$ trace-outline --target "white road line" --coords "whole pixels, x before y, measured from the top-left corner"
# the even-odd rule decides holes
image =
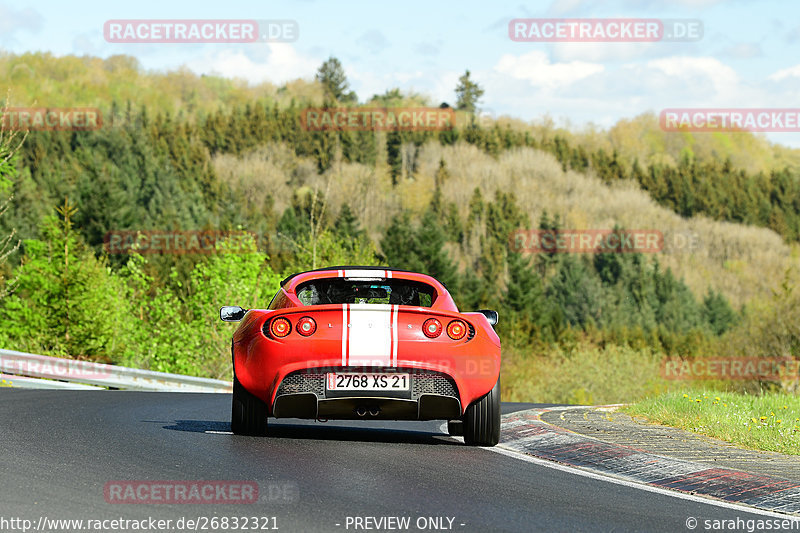
[[[689,501],[773,518],[786,519],[800,522],[800,517],[795,515],[779,513],[748,506],[680,492],[642,483],[634,482],[618,478],[610,474],[601,474],[539,458],[499,444],[494,447],[488,447],[482,449],[541,466],[580,476],[659,494]],[[440,431],[447,434],[447,424],[443,423],[440,427]],[[454,440],[463,443],[463,437],[449,437]]]
[[[600,474],[564,465],[536,457],[505,447],[501,444],[497,446],[485,449],[503,455],[542,466],[597,480],[601,480],[620,485],[690,501],[774,518],[787,519],[800,522],[800,517],[793,515],[764,510],[757,508],[689,494],[641,483],[620,479],[611,475]]]

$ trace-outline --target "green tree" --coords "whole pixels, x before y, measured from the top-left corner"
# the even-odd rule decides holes
[[[323,85],[326,97],[331,98],[336,101],[347,102],[354,102],[358,99],[353,91],[348,92],[349,84],[341,62],[336,57],[329,57],[319,68],[314,78]]]
[[[267,256],[255,249],[255,242],[248,248],[231,250],[224,242],[217,242],[217,252],[194,266],[185,281],[180,281],[177,269],[173,269],[169,275],[177,289],[166,287],[153,287],[154,280],[145,273],[148,261],[134,254],[120,273],[132,291],[132,300],[136,306],[132,313],[136,327],[133,335],[136,349],[126,352],[125,364],[161,371],[229,379],[231,370],[230,348],[231,336],[235,326],[219,321],[218,310],[223,305],[240,305],[245,308],[266,308],[279,286],[280,276],[273,271],[267,262]]]
[[[424,266],[424,271],[446,284],[450,292],[457,292],[458,280],[456,266],[450,257],[445,247],[447,236],[444,228],[437,224],[436,216],[432,211],[428,211],[423,215],[418,229],[416,242],[418,243],[417,255],[418,259]]]
[[[560,329],[546,296],[544,286],[541,278],[533,268],[528,257],[518,253],[510,253],[508,259],[508,280],[501,302],[501,307],[508,312],[508,317],[501,322],[502,331],[517,345],[524,345],[529,344],[536,339],[551,341],[555,340]]]
[[[662,274],[658,273],[654,278],[656,296],[659,303],[656,316],[657,322],[669,331],[677,333],[688,333],[691,329],[699,328],[703,325],[702,310],[689,289],[683,282],[675,278],[669,268]]]
[[[703,301],[703,314],[704,320],[708,323],[711,330],[715,335],[720,335],[737,323],[738,316],[726,299],[721,293],[709,289]]]
[[[341,208],[332,230],[334,235],[338,238],[342,240],[345,246],[353,247],[358,243],[364,244],[368,239],[365,232],[361,227],[360,223],[357,216],[352,211],[349,204],[345,203]]]
[[[446,181],[450,178],[450,174],[448,170],[445,162],[443,158],[440,158],[439,164],[437,169],[434,175],[434,186],[436,190],[443,186]]]
[[[395,216],[387,229],[381,242],[381,248],[389,266],[422,272],[431,275],[448,286],[448,290],[455,294],[457,293],[458,280],[456,267],[445,248],[446,240],[446,233],[437,221],[435,212],[427,209],[416,229],[412,226],[409,213],[405,211],[399,216]]]
[[[387,162],[390,168],[390,173],[393,185],[397,185],[397,184],[402,173],[402,156],[401,151],[403,143],[403,133],[396,131],[388,131],[386,139]]]
[[[24,240],[24,255],[18,271],[19,281],[16,290],[3,301],[0,314],[8,340],[14,347],[40,353],[88,358],[106,361],[118,361],[127,348],[125,344],[130,324],[128,291],[124,283],[113,275],[104,259],[97,259],[72,228],[73,207],[66,202],[60,211],[62,218],[49,215],[43,223],[44,240]]]
[[[399,214],[393,217],[391,223],[385,230],[380,243],[382,255],[385,259],[388,266],[412,270],[422,268],[422,264],[417,257],[419,246],[416,233],[412,225],[410,212],[405,210]]]
[[[563,313],[564,320],[571,325],[586,328],[598,325],[605,310],[607,298],[599,279],[581,258],[566,254],[547,289],[547,295],[551,302]]]
[[[369,100],[368,105],[375,105],[385,107],[396,107],[413,103],[419,105],[427,105],[427,99],[422,95],[412,92],[403,94],[398,87],[388,89],[382,94],[374,94]]]
[[[466,227],[467,231],[471,231],[473,227],[478,224],[482,224],[483,222],[485,210],[485,205],[481,191],[479,187],[475,187],[469,203],[469,214],[468,214]]]
[[[364,239],[351,239],[340,236],[329,230],[324,230],[317,237],[313,247],[309,239],[299,243],[296,253],[289,269],[293,272],[305,271],[315,268],[334,265],[354,265],[375,266],[379,264],[374,246],[371,241]]]
[[[459,78],[459,83],[455,90],[457,97],[456,109],[474,114],[477,110],[477,105],[484,93],[484,91],[479,84],[471,80],[470,70],[466,70],[464,75]]]

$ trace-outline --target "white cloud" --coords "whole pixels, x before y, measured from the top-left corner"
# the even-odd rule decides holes
[[[662,11],[666,9],[674,8],[676,4],[694,8],[704,8],[713,6],[728,1],[726,0],[623,0],[620,5],[626,11],[634,9],[638,10],[657,11]],[[606,7],[608,3],[601,0],[556,0],[551,3],[547,9],[548,15],[555,16],[562,16],[570,14],[583,13],[591,12]]]
[[[740,83],[739,77],[734,69],[711,57],[695,57],[680,56],[652,60],[646,63],[646,67],[651,70],[666,75],[674,84],[685,83],[688,91],[695,93],[698,86],[711,86],[716,94],[708,94],[707,97],[716,99],[720,95],[728,93]]]
[[[769,80],[777,82],[782,81],[788,78],[800,78],[800,64],[794,66],[779,70],[768,77]]]
[[[495,71],[517,80],[526,80],[532,85],[548,89],[554,89],[572,84],[587,77],[603,72],[605,68],[603,65],[581,61],[575,61],[556,63],[551,63],[546,53],[536,50],[518,56],[507,54],[503,55],[494,67]]]
[[[40,13],[34,9],[30,8],[15,10],[9,7],[4,4],[0,4],[0,41],[13,41],[13,36],[17,31],[25,29],[34,32],[38,32],[42,27],[43,19]]]
[[[578,42],[558,42],[552,44],[553,57],[559,62],[577,60],[589,61],[597,63],[624,60],[630,60],[657,52],[659,48],[663,49],[663,43],[621,42],[600,43]]]
[[[95,55],[96,56],[100,55],[103,49],[102,43],[97,40],[94,35],[89,32],[85,32],[75,36],[72,41],[73,50],[79,54]]]
[[[420,55],[425,56],[436,56],[441,53],[442,45],[443,44],[441,39],[434,41],[426,41],[417,43],[414,47],[414,52]]]
[[[379,30],[372,29],[362,34],[356,41],[356,43],[364,48],[369,52],[373,54],[377,54],[386,49],[389,45],[389,43],[385,36]]]
[[[664,9],[674,7],[675,4],[682,5],[687,7],[698,8],[710,7],[715,5],[724,3],[730,0],[626,0],[623,4],[632,7],[654,10],[657,9]]]
[[[722,52],[723,55],[736,59],[748,59],[763,56],[763,52],[761,46],[757,43],[739,43],[725,48]]]
[[[37,31],[41,28],[43,19],[41,15],[35,10],[31,8],[27,8],[19,10],[14,10],[3,4],[0,4],[0,33],[5,35],[20,29],[25,29]]]
[[[508,55],[492,71],[481,78],[481,83],[486,90],[484,107],[493,109],[498,116],[504,114],[527,119],[550,116],[558,122],[569,122],[578,127],[592,123],[607,128],[622,118],[629,118],[645,111],[657,112],[668,107],[770,107],[781,101],[790,101],[792,86],[780,91],[766,82],[743,80],[734,69],[715,58],[676,56],[617,65],[599,65],[579,62],[561,63],[549,60],[540,52],[517,58]],[[788,70],[795,81],[800,75],[800,65]]]
[[[551,16],[562,16],[573,13],[591,11],[598,2],[595,0],[556,0],[550,4],[546,11],[547,14]]]
[[[443,92],[440,87],[443,78],[452,79],[454,83],[448,88],[451,95],[456,84],[458,75],[449,73],[443,74],[433,71],[426,71],[417,69],[412,71],[402,71],[387,73],[379,73],[375,70],[354,68],[346,68],[346,72],[351,89],[355,90],[361,102],[367,100],[376,94],[382,94],[391,89],[397,87],[404,93],[413,92],[428,96],[437,106],[440,101]],[[453,100],[449,96],[446,100]]]
[[[215,74],[231,78],[242,78],[251,83],[270,82],[278,84],[301,78],[309,79],[313,77],[322,60],[304,56],[298,53],[290,43],[266,43],[263,48],[244,49],[240,48],[229,48],[209,53],[188,62],[187,66],[196,73],[209,74]]]

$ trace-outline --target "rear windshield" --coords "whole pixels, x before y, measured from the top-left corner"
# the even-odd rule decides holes
[[[382,281],[349,281],[342,278],[331,278],[310,281],[300,284],[295,291],[299,300],[305,305],[344,304],[386,304],[430,307],[433,301],[434,289],[429,285],[419,282],[396,279],[389,279]]]

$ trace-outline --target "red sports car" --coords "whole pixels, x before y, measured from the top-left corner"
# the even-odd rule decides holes
[[[496,311],[460,313],[444,285],[428,275],[381,267],[330,267],[288,276],[267,309],[220,308],[221,320],[241,322],[231,339],[234,376],[231,428],[235,434],[266,435],[268,418],[340,419],[447,420],[450,434],[463,436],[467,444],[485,446],[498,444],[500,427],[500,341],[493,328],[497,321]]]

